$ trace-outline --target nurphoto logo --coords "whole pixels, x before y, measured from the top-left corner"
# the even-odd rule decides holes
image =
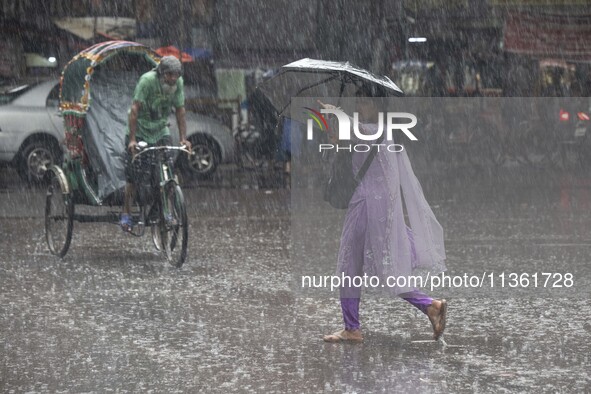
[[[354,139],[361,141],[375,141],[381,138],[385,131],[386,134],[383,143],[363,143],[344,145],[334,144],[328,143],[319,145],[319,151],[335,149],[336,151],[345,150],[359,152],[366,152],[370,150],[372,146],[377,146],[378,152],[381,149],[386,149],[390,152],[401,152],[405,148],[400,144],[393,143],[393,137],[395,129],[401,131],[409,140],[414,141],[418,140],[414,134],[409,130],[417,125],[417,119],[415,115],[405,112],[378,112],[378,126],[376,132],[372,134],[368,134],[360,132],[359,117],[358,111],[353,113],[353,127],[351,128],[351,119],[345,112],[338,108],[323,108],[319,112],[305,106],[309,118],[307,121],[307,140],[313,140],[313,130],[315,124],[322,131],[329,132],[330,130],[327,122],[323,114],[331,114],[335,115],[338,122],[338,138],[339,142],[352,140],[351,130],[353,130]],[[401,120],[408,120],[408,122],[400,123]]]

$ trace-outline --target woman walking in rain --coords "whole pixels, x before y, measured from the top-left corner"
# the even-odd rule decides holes
[[[337,275],[351,277],[367,275],[377,275],[383,285],[388,277],[405,278],[429,271],[433,276],[445,270],[445,255],[442,228],[436,219],[424,196],[420,185],[412,169],[406,151],[396,153],[381,149],[376,155],[350,201],[344,222],[338,256]],[[408,283],[407,287],[386,286],[389,295],[400,297],[422,311],[429,319],[432,325],[434,339],[438,340],[445,330],[447,306],[446,300],[435,300]],[[363,337],[359,320],[360,287],[344,286],[340,288],[340,300],[345,328],[323,338],[325,342],[362,341]],[[377,122],[379,110],[370,87],[361,87],[357,93],[360,132],[369,135],[375,134],[379,126]],[[353,172],[358,173],[369,153],[354,152],[353,157]],[[318,101],[322,107],[335,109],[335,106]],[[408,217],[409,226],[405,222],[405,210]],[[383,143],[394,143],[388,140]]]

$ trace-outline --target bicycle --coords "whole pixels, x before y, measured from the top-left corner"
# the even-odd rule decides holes
[[[190,152],[184,147],[161,146],[157,147],[144,147],[135,155],[134,160],[144,157],[150,152],[154,152],[150,175],[147,183],[138,184],[134,208],[131,213],[134,225],[132,234],[139,237],[144,235],[146,226],[151,227],[152,240],[156,249],[164,253],[169,263],[179,268],[184,264],[187,255],[188,237],[188,220],[184,197],[176,176],[173,173],[172,161],[170,157],[170,151]],[[49,170],[52,175],[46,196],[45,219],[46,239],[51,253],[60,257],[65,257],[71,242],[74,221],[81,222],[106,222],[118,224],[119,218],[117,211],[104,215],[95,215],[79,214],[75,212],[75,204],[102,206],[104,201],[88,199],[88,195],[93,195],[92,183],[88,178],[87,170],[75,160],[66,162],[66,171],[55,165]],[[72,188],[69,179],[76,180],[77,189]]]
[[[148,147],[145,142],[139,142],[138,146],[139,150],[133,158],[132,163],[153,152],[153,157],[149,159],[151,171],[148,185],[140,185],[135,199],[140,207],[138,221],[139,235],[143,235],[146,225],[151,227],[152,238],[154,245],[158,251],[163,251],[170,263],[178,267],[182,266],[186,258],[188,235],[188,222],[183,192],[173,171],[173,161],[170,154],[173,151],[179,151],[191,154],[184,145],[180,147],[164,146]]]

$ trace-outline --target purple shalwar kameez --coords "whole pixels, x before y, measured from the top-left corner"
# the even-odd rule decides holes
[[[344,222],[338,257],[337,275],[357,276],[374,275],[380,277],[380,283],[385,284],[387,276],[407,277],[428,273],[437,274],[445,270],[445,255],[442,229],[425,199],[418,181],[412,170],[406,151],[398,152],[389,152],[382,146],[352,197]],[[361,287],[341,287],[340,292],[341,305],[346,329],[350,330],[359,328],[359,304]],[[432,302],[432,298],[413,287],[385,287],[389,295],[401,297],[425,313]],[[357,153],[353,153],[353,169],[356,174],[369,153]],[[363,133],[375,134],[378,128],[376,124],[361,125]],[[405,208],[408,219],[408,226],[405,218]]]

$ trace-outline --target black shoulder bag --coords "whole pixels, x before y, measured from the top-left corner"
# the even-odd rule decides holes
[[[353,174],[352,163],[352,157],[353,153],[349,151],[336,152],[324,190],[324,200],[328,202],[332,207],[339,209],[346,209],[355,191],[371,164],[377,153],[377,144],[372,146],[369,156],[367,157],[359,171],[356,175]],[[383,137],[376,142],[379,144]]]

